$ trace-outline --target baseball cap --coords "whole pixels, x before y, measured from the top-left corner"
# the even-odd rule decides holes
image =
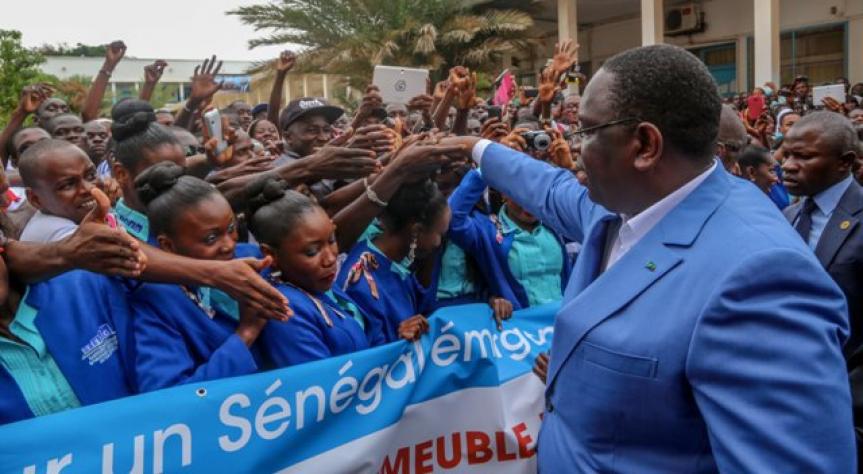
[[[312,97],[305,97],[291,101],[282,111],[279,118],[279,126],[281,130],[284,130],[297,120],[310,115],[323,115],[329,123],[335,122],[345,112],[341,108],[327,104],[325,100]]]

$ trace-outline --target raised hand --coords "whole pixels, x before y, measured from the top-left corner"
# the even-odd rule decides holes
[[[124,56],[126,52],[127,48],[123,41],[115,41],[106,46],[105,67],[112,71]]]
[[[281,52],[279,57],[276,61],[276,68],[279,73],[286,73],[292,69],[296,63],[297,57],[295,53],[289,50],[286,50]]]
[[[476,73],[471,73],[466,77],[457,84],[456,108],[463,110],[473,108],[477,103],[476,91],[477,79]]]
[[[210,261],[210,276],[214,287],[218,288],[237,300],[240,304],[248,306],[248,310],[260,317],[287,321],[293,314],[286,298],[263,278],[258,273],[271,266],[272,258],[267,257],[263,259],[248,258],[223,261]]]
[[[202,127],[202,136],[203,146],[209,162],[214,168],[219,168],[229,163],[233,159],[234,144],[237,139],[237,130],[231,127],[227,117],[221,116],[221,130],[224,132],[222,137],[211,137],[207,126]],[[219,151],[218,146],[221,139],[224,139],[227,145],[223,150]],[[201,119],[203,123],[203,115],[208,111],[213,109],[213,107],[209,107],[201,112]]]
[[[224,81],[215,82],[215,77],[218,73],[222,65],[222,61],[218,61],[215,54],[209,59],[205,59],[201,66],[196,66],[191,82],[190,101],[197,105],[209,99],[222,88]]]
[[[822,102],[826,109],[837,113],[844,114],[844,109],[843,104],[839,103],[835,98],[827,96],[829,97],[823,97]]]
[[[557,92],[559,85],[557,73],[550,68],[545,68],[540,75],[540,84],[538,90],[538,97],[540,101],[547,104],[552,102],[555,94]]]
[[[480,137],[494,141],[499,142],[510,133],[509,125],[503,122],[498,117],[492,117],[484,122],[481,128]]]
[[[145,75],[145,82],[154,84],[158,82],[162,75],[165,68],[168,64],[166,61],[160,59],[151,64],[144,67]]]
[[[547,128],[546,131],[551,135],[553,140],[548,152],[550,160],[555,166],[570,170],[574,168],[574,162],[569,144],[558,130],[551,128]]]
[[[19,110],[27,114],[35,113],[39,106],[47,99],[53,95],[53,88],[46,84],[36,84],[24,87],[21,94],[18,106]]]
[[[566,40],[562,43],[558,43],[556,44],[551,66],[557,77],[568,71],[578,60],[578,53],[579,45],[574,43],[572,40]]]
[[[431,109],[433,105],[434,100],[433,96],[426,94],[416,96],[410,99],[406,105],[406,108],[410,111],[420,111],[425,114],[427,113],[431,114]]]
[[[525,151],[527,147],[527,143],[522,134],[527,132],[530,130],[523,128],[517,128],[512,130],[508,135],[500,140],[500,144],[504,145],[521,152]]]

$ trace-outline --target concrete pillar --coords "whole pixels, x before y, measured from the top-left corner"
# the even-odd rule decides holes
[[[323,74],[322,76],[323,96],[325,99],[329,99],[328,82],[328,78],[327,74]]]
[[[848,38],[847,42],[848,48],[847,54],[848,62],[848,76],[851,83],[863,82],[863,15],[848,21]]]
[[[577,0],[557,0],[558,22],[558,41],[563,42],[564,40],[571,39],[576,42],[578,41],[577,6]]]
[[[760,86],[769,81],[780,82],[780,55],[779,0],[754,0],[754,87]]]
[[[302,81],[303,95],[304,97],[308,97],[308,76],[307,74],[303,74]]]
[[[664,17],[663,0],[641,0],[641,18],[642,46],[646,46],[656,44],[660,44],[664,42]]]
[[[742,35],[737,38],[735,46],[736,50],[736,84],[738,93],[746,91],[749,89],[748,82],[748,60],[747,35]],[[774,91],[775,93],[779,91]]]

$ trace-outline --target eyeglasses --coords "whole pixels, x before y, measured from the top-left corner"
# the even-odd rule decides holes
[[[629,117],[625,118],[614,120],[601,124],[593,126],[580,128],[572,132],[575,136],[576,135],[583,137],[604,128],[627,123],[632,122],[641,122],[642,120],[636,117]]]

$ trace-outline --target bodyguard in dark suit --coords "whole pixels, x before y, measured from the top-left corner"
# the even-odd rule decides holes
[[[803,237],[818,259],[846,296],[849,310],[851,334],[844,348],[846,358],[863,347],[863,223],[863,188],[854,179],[850,172],[856,157],[858,139],[850,121],[838,114],[831,112],[817,112],[805,116],[787,133],[784,144],[783,180],[786,187],[792,194],[805,198],[784,210],[785,216]]]

